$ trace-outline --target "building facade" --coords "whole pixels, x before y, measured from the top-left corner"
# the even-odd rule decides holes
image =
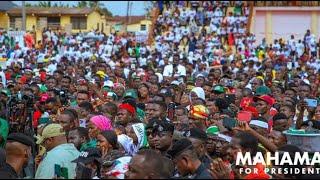
[[[292,34],[297,40],[301,39],[302,41],[307,29],[318,38],[320,34],[320,6],[308,7],[300,7],[294,6],[292,7],[254,7],[250,32],[252,32],[256,35],[257,43],[261,43],[262,39],[266,37],[266,41],[269,45],[275,39],[283,38],[284,40],[288,40]]]

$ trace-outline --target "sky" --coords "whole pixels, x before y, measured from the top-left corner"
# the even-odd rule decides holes
[[[113,15],[126,16],[127,14],[127,2],[129,1],[101,1],[101,3],[103,3]],[[131,1],[132,5],[131,11],[131,15],[135,16],[136,15],[144,15],[145,13],[145,9],[144,11],[145,5],[145,1]],[[75,5],[79,2],[77,1],[59,1],[65,4],[69,4],[70,6]],[[27,3],[36,4],[37,4],[38,1],[26,1]],[[13,1],[18,5],[22,5],[22,1]],[[55,2],[59,2],[57,1],[52,1]]]

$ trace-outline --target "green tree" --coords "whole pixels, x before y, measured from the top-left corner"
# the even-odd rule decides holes
[[[92,8],[93,8],[99,11],[103,14],[107,16],[112,16],[112,14],[105,6],[101,1],[78,1],[78,3],[76,7],[81,8],[87,7]]]
[[[32,7],[35,6],[29,3],[25,3],[25,7]]]
[[[78,3],[76,7],[81,8],[88,7],[87,1],[78,1]]]
[[[48,8],[52,7],[51,2],[52,1],[41,1],[38,3],[38,7],[47,7]]]

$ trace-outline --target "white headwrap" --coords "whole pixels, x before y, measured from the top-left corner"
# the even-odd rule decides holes
[[[196,87],[192,89],[191,92],[197,93],[195,94],[199,97],[197,98],[202,98],[200,99],[205,100],[205,94],[204,90],[200,87]],[[189,97],[190,97],[190,101],[191,99],[191,93]]]

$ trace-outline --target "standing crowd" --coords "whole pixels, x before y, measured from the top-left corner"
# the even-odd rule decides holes
[[[256,42],[255,35],[247,32],[249,9],[248,3],[241,1],[234,1],[232,9],[229,1],[186,1],[156,3],[160,11],[153,33],[155,40],[153,44],[139,43],[132,35],[115,33],[107,35],[97,31],[68,35],[47,29],[43,30],[43,40],[21,48],[19,44],[10,42],[6,32],[0,32],[0,58],[6,59],[6,63],[0,70],[0,178],[23,178],[50,179],[54,178],[79,179],[160,179],[177,178],[200,179],[223,179],[320,178],[317,174],[310,176],[300,173],[281,174],[263,172],[264,165],[236,165],[237,152],[250,152],[253,157],[258,153],[289,152],[293,157],[296,152],[306,151],[311,154],[320,151],[320,146],[310,139],[304,139],[301,145],[292,140],[290,134],[313,134],[315,138],[320,137],[320,75],[319,44],[315,36],[308,29],[303,39],[297,39],[293,36],[275,40],[269,46],[266,41]],[[250,169],[259,168],[258,172],[243,173],[238,169],[246,167]],[[318,164],[311,166],[306,165],[299,167],[317,168]],[[292,167],[286,164],[275,168]]]

